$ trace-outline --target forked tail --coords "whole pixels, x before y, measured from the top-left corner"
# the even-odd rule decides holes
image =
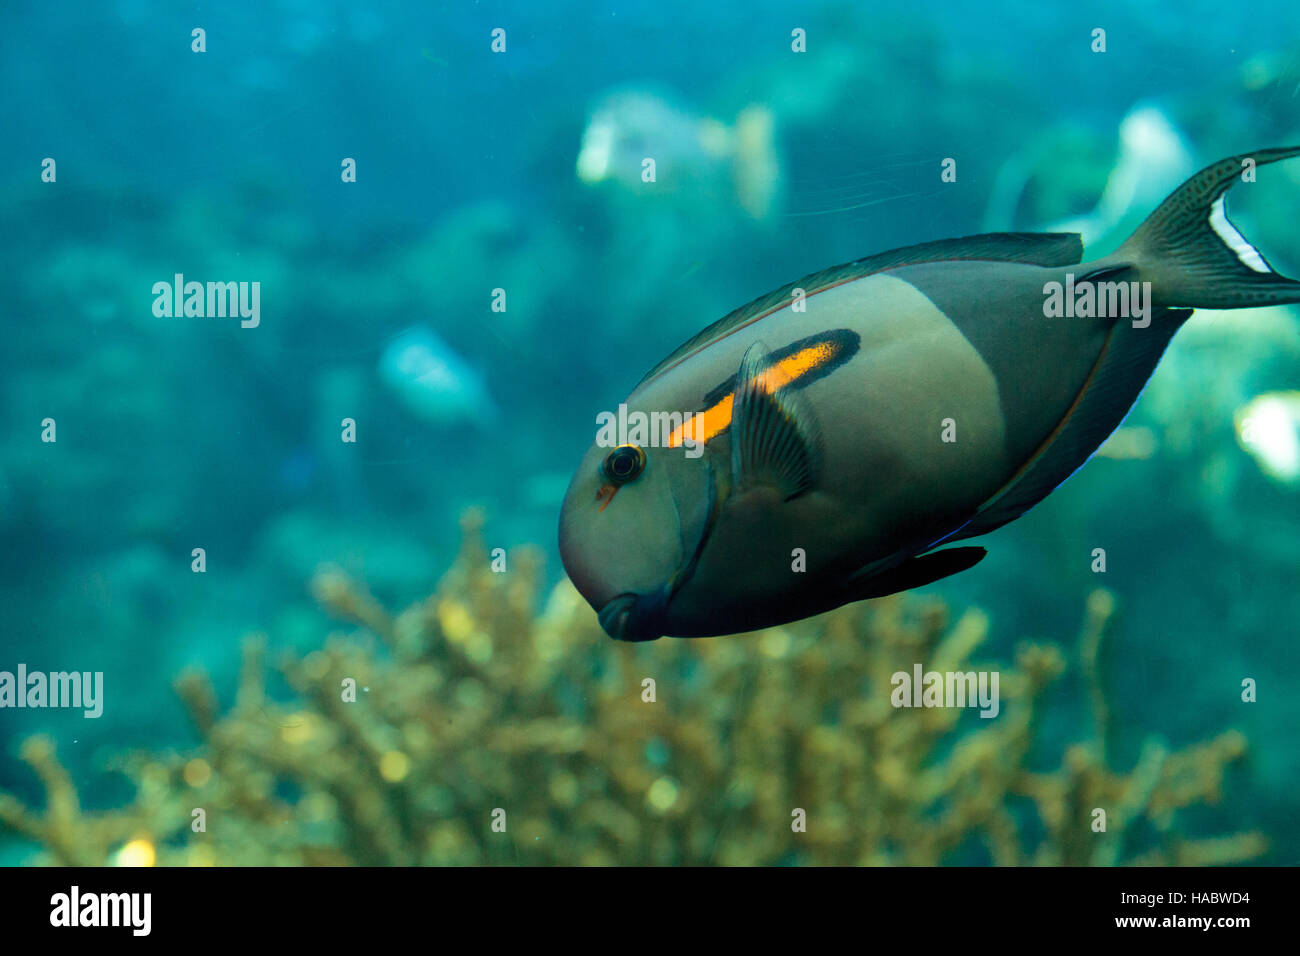
[[[1262,150],[1223,159],[1197,173],[1167,198],[1107,261],[1135,265],[1141,280],[1151,282],[1152,299],[1157,306],[1228,309],[1300,302],[1300,284],[1275,272],[1258,252],[1227,219],[1224,204],[1225,193],[1250,170],[1300,154],[1300,146]]]

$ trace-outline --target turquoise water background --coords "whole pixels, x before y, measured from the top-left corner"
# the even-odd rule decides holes
[[[0,787],[37,795],[15,755],[20,738],[49,730],[94,806],[120,802],[122,784],[99,774],[105,752],[192,742],[169,682],[185,666],[201,664],[230,692],[242,634],[261,630],[278,646],[315,647],[330,627],[305,587],[320,562],[341,564],[396,607],[426,595],[454,555],[460,512],[483,505],[493,546],[541,545],[559,577],[554,540],[560,496],[602,410],[613,407],[669,349],[732,308],[804,273],[898,245],[998,228],[1037,229],[1090,213],[1123,155],[1124,118],[1149,109],[1175,129],[1194,167],[1250,148],[1300,142],[1300,6],[1275,1],[1238,8],[1204,2],[1070,5],[923,3],[881,11],[859,3],[553,4],[152,3],[123,0],[66,7],[15,1],[0,13],[0,173],[4,199],[0,293],[0,666],[104,671],[108,698],[100,720],[51,711],[0,711]],[[1178,745],[1239,726],[1253,747],[1215,812],[1220,829],[1262,829],[1274,840],[1271,862],[1300,861],[1300,588],[1300,488],[1267,477],[1235,439],[1232,415],[1259,394],[1300,389],[1300,316],[1282,309],[1255,320],[1199,315],[1179,337],[1129,421],[1155,444],[1143,458],[1097,458],[1032,514],[993,535],[981,569],[931,588],[955,605],[987,609],[998,657],[1026,638],[1073,641],[1089,590],[1110,587],[1121,611],[1107,661],[1121,767],[1151,734]],[[673,109],[657,129],[691,188],[657,195],[575,174],[584,132],[607,95],[642,90]],[[1229,197],[1234,220],[1284,274],[1300,275],[1300,162],[1262,170],[1258,187]],[[495,414],[438,404],[439,421],[383,377],[385,350],[413,325],[435,334],[461,393],[481,386]],[[700,146],[700,122],[728,129],[754,104],[771,117],[777,189],[768,215],[747,215],[735,189],[740,162]],[[261,322],[154,315],[153,285],[178,273],[200,280],[260,282]],[[1049,715],[1050,734],[1072,740],[1076,712]],[[1095,547],[1109,554],[1104,581],[1090,569]],[[1241,703],[1242,679],[1258,681],[1258,703]],[[357,443],[339,442],[342,419],[358,422]],[[191,573],[192,548],[206,549],[207,573]],[[790,51],[792,29],[807,30],[807,53]],[[957,182],[939,180],[945,157],[957,158]],[[57,421],[57,443],[41,442],[43,419]],[[341,181],[343,159],[356,159],[357,182]],[[206,53],[191,50],[193,28],[206,30]],[[506,29],[506,52],[491,52],[496,27]],[[505,313],[491,310],[496,288],[509,294]],[[56,160],[57,180],[41,181],[44,159]],[[1091,50],[1096,27],[1106,29],[1106,52]]]

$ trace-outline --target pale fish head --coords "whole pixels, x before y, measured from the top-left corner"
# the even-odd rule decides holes
[[[714,501],[713,478],[707,457],[688,458],[680,448],[592,444],[572,479],[562,508],[559,539],[562,562],[576,588],[598,613],[601,625],[615,639],[634,641],[651,640],[669,631],[672,597],[690,578],[710,528]]]

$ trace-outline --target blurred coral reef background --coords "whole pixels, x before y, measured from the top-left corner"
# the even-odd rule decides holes
[[[1300,861],[1300,587],[1300,314],[1293,308],[1198,313],[1180,334],[1124,427],[1095,459],[1033,512],[989,538],[990,557],[974,572],[914,594],[744,638],[630,648],[609,643],[560,575],[554,540],[559,500],[596,424],[659,358],[732,308],[800,276],[888,248],[991,229],[1082,228],[1101,255],[1190,169],[1228,154],[1300,141],[1300,5],[1271,0],[1241,10],[1209,0],[1096,1],[1085,10],[1001,0],[888,9],[844,0],[694,4],[667,18],[660,3],[509,5],[276,0],[256,5],[107,0],[83,11],[21,2],[0,9],[0,180],[6,200],[0,292],[0,667],[104,672],[105,712],[0,710],[0,865],[45,862],[1273,862]],[[1003,671],[1007,705],[996,719],[888,708],[884,674],[972,654]],[[1231,219],[1283,274],[1300,275],[1300,161],[1271,166],[1228,198]],[[262,321],[154,316],[152,285],[180,273],[195,281],[259,281]],[[463,546],[509,549],[510,572],[491,576],[474,551],[423,601],[458,552],[457,520],[475,506],[491,517]],[[1091,807],[1109,807],[1108,833],[1091,833]],[[190,52],[194,24],[207,26],[209,53]],[[359,681],[356,704],[338,700],[343,675]],[[508,29],[508,53],[490,53],[490,30]],[[1089,49],[1097,22],[1110,31],[1106,54]],[[658,680],[658,703],[639,701],[644,676]],[[808,810],[808,833],[789,831],[793,808]],[[507,810],[506,834],[487,829],[495,807]],[[207,809],[207,833],[189,829],[194,808]],[[43,158],[57,159],[57,182],[41,182]],[[939,180],[944,158],[956,159],[957,182]],[[45,418],[57,420],[58,442],[40,441]],[[646,156],[659,159],[655,183],[641,179]]]
[[[48,737],[29,739],[21,751],[46,788],[43,810],[0,793],[0,823],[42,843],[46,862],[75,865],[756,864],[924,865],[959,863],[1087,865],[1232,863],[1255,859],[1268,845],[1259,832],[1188,838],[1176,824],[1185,807],[1219,801],[1224,776],[1245,751],[1243,735],[1231,730],[1179,751],[1150,740],[1127,773],[1109,766],[1106,743],[1109,720],[1096,663],[1115,607],[1108,591],[1090,594],[1079,646],[1091,693],[1093,734],[1033,768],[1040,701],[1068,665],[1057,644],[1022,643],[1010,668],[979,659],[989,621],[974,608],[954,622],[938,600],[896,595],[742,638],[618,646],[603,640],[594,614],[565,580],[551,590],[539,615],[539,555],[526,549],[508,557],[509,572],[492,572],[478,514],[469,514],[459,559],[430,598],[392,617],[356,582],[334,568],[319,571],[312,590],[332,614],[356,627],[305,656],[286,655],[277,665],[294,694],[284,700],[268,697],[264,639],[247,639],[235,706],[222,715],[206,675],[188,672],[176,684],[204,744],[194,752],[131,752],[120,761],[136,797],[122,809],[86,813]],[[891,675],[919,661],[930,671],[1000,670],[1003,715],[987,722],[957,708],[896,708],[890,704]],[[1097,808],[1105,810],[1105,832],[1092,827]],[[647,676],[655,681],[653,699],[642,693]],[[791,825],[802,809],[807,829]]]

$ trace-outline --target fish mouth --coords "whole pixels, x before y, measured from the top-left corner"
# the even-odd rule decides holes
[[[649,594],[629,593],[614,596],[598,613],[599,624],[612,639],[628,642],[643,642],[657,639],[663,635],[662,625],[667,603],[666,596],[661,592]]]
[[[710,537],[718,512],[718,500],[710,466],[708,481],[708,494],[701,531],[694,547],[687,551],[689,555],[661,589],[648,593],[624,592],[609,600],[598,612],[599,624],[611,638],[626,642],[643,642],[657,639],[665,635],[668,607],[673,597],[693,576],[703,550]],[[679,529],[682,525],[680,512],[677,516]]]
[[[688,546],[681,514],[677,509],[676,496],[673,502],[679,529],[683,532],[683,549],[685,556],[682,563],[661,589],[648,593],[625,592],[614,597],[603,606],[598,613],[599,622],[607,634],[617,640],[629,642],[643,642],[657,639],[664,635],[667,625],[667,611],[672,598],[693,576],[717,518],[719,499],[710,462],[706,476],[707,496],[697,540],[692,547]]]

